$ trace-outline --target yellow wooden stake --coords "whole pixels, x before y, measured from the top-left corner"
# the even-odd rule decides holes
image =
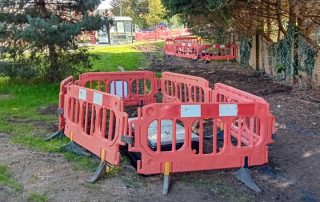
[[[164,175],[167,176],[170,174],[170,163],[169,162],[165,162],[165,164]]]
[[[74,138],[74,134],[73,131],[70,131],[70,139],[72,142]]]
[[[101,149],[100,153],[101,161],[104,161],[105,159],[105,150],[103,149]]]

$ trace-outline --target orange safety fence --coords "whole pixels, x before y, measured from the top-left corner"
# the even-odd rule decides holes
[[[179,101],[177,102],[209,102],[210,97],[209,92],[210,94],[209,82],[203,78],[192,76],[168,72],[163,72],[161,79],[161,87],[163,98],[163,102],[167,103]]]
[[[166,39],[164,47],[164,54],[183,58],[194,59],[199,59],[208,61],[213,60],[233,60],[237,58],[237,47],[235,44],[227,45],[212,45],[204,44],[200,37],[178,37],[174,38],[170,38]]]
[[[176,37],[178,38],[174,38],[175,46],[175,56],[180,57],[192,59],[198,59],[198,55],[201,51],[200,52],[201,46],[200,41],[198,37]]]
[[[120,155],[119,146],[124,144],[121,141],[121,134],[126,133],[127,125],[127,114],[123,112],[123,103],[120,97],[95,90],[82,87],[78,85],[72,84],[67,87],[67,91],[64,97],[64,114],[65,122],[64,133],[70,140],[75,142],[101,158],[102,159],[114,165],[118,165],[120,161]]]
[[[176,49],[175,44],[175,43],[174,39],[168,38],[170,39],[166,39],[164,43],[165,43],[164,50],[167,55],[173,55],[174,57]]]
[[[82,74],[77,82],[81,86],[92,88],[118,96],[122,98],[125,106],[147,104],[155,102],[155,95],[158,90],[157,87],[157,79],[154,72],[148,71],[136,71],[130,72],[95,72]]]
[[[142,108],[137,119],[129,120],[129,128],[134,128],[134,133],[129,129],[129,136],[133,136],[134,142],[128,151],[141,153],[141,159],[137,164],[137,172],[143,174],[151,174],[164,173],[164,163],[170,162],[171,172],[180,172],[202,170],[232,168],[244,166],[245,158],[248,158],[248,166],[261,165],[268,162],[268,150],[267,145],[271,136],[269,129],[269,124],[273,124],[268,121],[267,107],[261,103],[236,103],[228,104],[208,103],[188,104],[176,103],[174,104],[151,104]],[[169,134],[172,143],[170,148],[162,151],[162,144]],[[252,118],[260,121],[254,124],[250,122],[247,129],[243,127],[244,122],[244,118]],[[151,148],[150,143],[156,138],[156,146]],[[222,137],[218,134],[223,130]],[[244,138],[249,138],[249,142],[244,140]]]
[[[59,128],[69,138],[109,163],[118,166],[120,162],[120,147],[127,145],[129,153],[140,153],[140,158],[137,163],[137,172],[146,175],[150,174],[165,173],[165,168],[171,172],[178,172],[243,167],[247,161],[249,166],[261,165],[268,162],[268,146],[272,141],[272,135],[275,130],[275,118],[270,112],[268,103],[262,98],[220,83],[214,85],[214,89],[209,88],[209,82],[203,78],[167,72],[162,73],[161,78],[156,78],[154,72],[144,71],[134,72],[107,72],[87,73],[80,75],[79,80],[75,81],[70,77],[61,82],[59,101],[59,109],[64,111],[59,117]],[[139,105],[137,117],[128,119],[128,115],[124,110],[124,106]],[[162,103],[156,103],[155,97],[158,93],[162,93]]]
[[[59,117],[59,125],[58,127],[60,131],[64,129],[65,125],[65,119],[63,115],[62,111],[64,111],[65,107],[65,96],[67,93],[67,87],[72,84],[73,84],[74,81],[72,76],[69,76],[69,77],[63,80],[60,84],[59,101],[58,111]]]
[[[214,89],[215,89],[212,94],[212,100],[216,102],[222,103],[237,102],[247,102],[254,103],[256,102],[263,103],[266,107],[268,113],[268,122],[270,122],[269,127],[271,127],[267,130],[272,131],[268,133],[273,133],[275,130],[275,117],[271,113],[269,110],[269,104],[262,98],[249,93],[243,91],[221,83],[217,83],[216,85],[215,83]],[[246,118],[244,122],[244,127],[248,129],[247,125],[251,124],[252,125],[255,123],[261,121],[253,118]],[[269,144],[273,142],[270,135],[268,140]],[[249,137],[246,137],[247,141],[248,141]],[[256,124],[259,125],[259,123]]]
[[[152,31],[138,32],[135,33],[135,38],[137,41],[150,40],[160,40],[165,39],[171,37],[182,36],[186,36],[192,34],[187,30],[189,29],[157,29]]]
[[[200,55],[199,58],[205,60],[233,60],[237,58],[237,46],[234,44],[230,44],[232,45],[215,45],[209,46],[211,45],[205,45],[201,47]]]

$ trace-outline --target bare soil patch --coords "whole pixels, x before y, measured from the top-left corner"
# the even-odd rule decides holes
[[[277,82],[265,75],[250,68],[242,68],[238,64],[230,62],[214,62],[196,61],[169,56],[171,57],[166,57],[162,66],[157,63],[151,66],[150,70],[159,71],[169,71],[191,75],[199,76],[208,79],[211,86],[218,82],[223,83],[265,98],[269,102],[272,112],[277,116],[277,126],[278,130],[274,137],[275,143],[269,147],[269,164],[260,167],[250,168],[257,183],[263,190],[262,194],[255,195],[250,191],[246,193],[255,200],[272,201],[320,201],[320,169],[316,168],[320,165],[320,150],[318,145],[320,144],[320,91],[315,89],[301,90],[301,89]],[[152,54],[152,51],[145,54]]]
[[[54,105],[50,105],[42,107],[39,108],[39,113],[43,115],[48,115],[55,114],[57,113],[58,105],[52,104]]]

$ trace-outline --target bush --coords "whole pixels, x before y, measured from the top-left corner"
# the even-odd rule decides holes
[[[7,76],[11,78],[20,78],[29,79],[34,77],[38,75],[39,73],[36,68],[29,66],[28,64],[16,63],[8,61],[0,61],[0,75],[3,76]]]

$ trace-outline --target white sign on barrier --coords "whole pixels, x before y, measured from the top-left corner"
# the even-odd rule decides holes
[[[86,101],[87,96],[86,93],[87,91],[84,89],[80,89],[79,92],[79,99]]]
[[[186,117],[184,118],[193,117],[201,117],[201,105],[181,105],[181,117]]]
[[[236,104],[219,104],[219,116],[237,116],[238,114],[238,105]]]
[[[102,106],[103,100],[103,95],[99,93],[94,92],[93,103],[98,105]]]
[[[110,94],[120,96],[118,97],[122,97],[122,98],[127,96],[128,94],[128,85],[126,81],[116,81],[112,81],[110,84]],[[124,93],[123,91],[124,89]]]

